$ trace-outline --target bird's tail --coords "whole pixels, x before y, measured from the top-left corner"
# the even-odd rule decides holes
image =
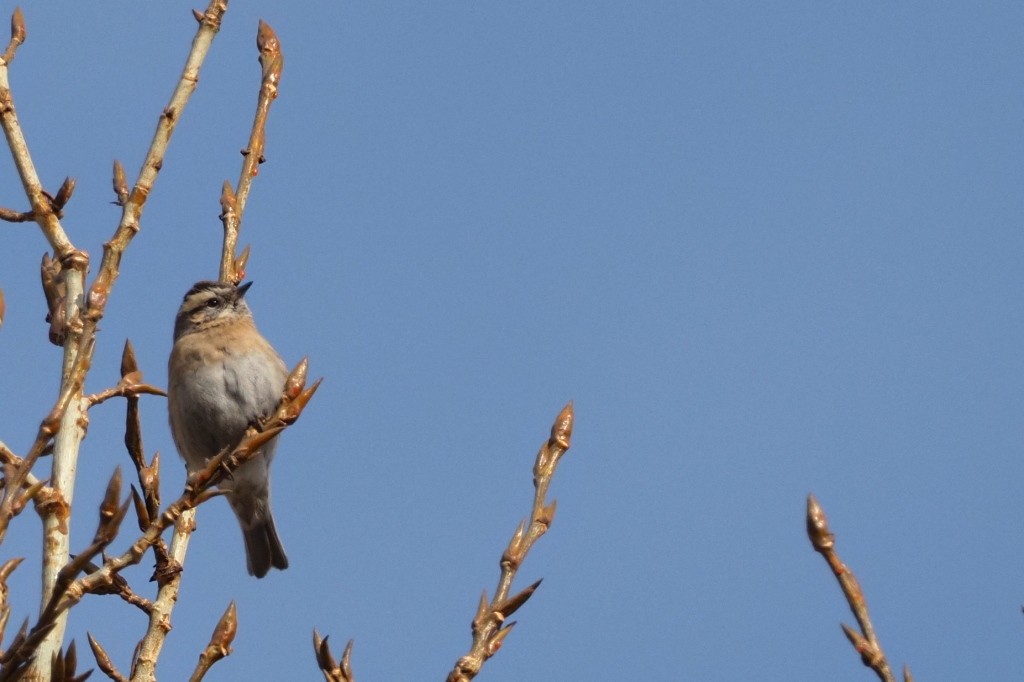
[[[267,513],[248,525],[243,524],[243,535],[246,548],[248,573],[258,578],[262,578],[267,574],[271,567],[283,570],[288,567],[288,560],[276,531],[273,516]]]

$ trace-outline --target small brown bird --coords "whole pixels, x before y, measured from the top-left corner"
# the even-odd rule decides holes
[[[271,414],[278,405],[288,374],[284,361],[257,330],[244,297],[252,282],[236,287],[225,282],[199,281],[187,292],[176,316],[173,347],[169,361],[168,406],[173,439],[190,472],[198,470],[223,449],[237,445],[248,426]],[[248,573],[259,578],[265,576],[271,567],[285,570],[288,560],[277,534],[270,506],[270,467],[278,442],[276,437],[263,446],[259,452],[220,484],[241,526],[246,549]]]

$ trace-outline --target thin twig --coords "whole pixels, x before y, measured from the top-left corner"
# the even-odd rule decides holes
[[[511,587],[519,569],[533,545],[549,528],[554,518],[556,502],[546,503],[547,491],[560,459],[570,447],[574,416],[573,406],[571,402],[559,414],[552,427],[549,440],[540,447],[534,466],[535,494],[529,522],[521,522],[501,558],[501,573],[493,599],[489,603],[484,592],[472,624],[473,642],[469,653],[459,659],[447,678],[448,682],[467,682],[477,675],[486,661],[498,651],[516,623],[505,621],[530,598],[541,582],[536,582],[510,597]]]
[[[253,123],[247,147],[242,151],[243,163],[237,187],[233,189],[229,182],[225,181],[221,196],[221,218],[224,229],[224,235],[220,271],[220,280],[237,284],[244,276],[245,262],[248,258],[248,249],[238,258],[235,253],[244,211],[253,180],[258,173],[259,165],[265,161],[266,125],[270,106],[277,96],[284,61],[279,40],[271,27],[261,20],[257,31],[257,47],[260,53],[259,61],[262,69],[261,84]]]
[[[33,211],[21,212],[10,209],[4,207],[0,207],[0,220],[13,223],[31,222],[35,220],[35,215]]]
[[[28,149],[28,145],[18,119],[9,82],[8,70],[18,48],[27,36],[23,14],[20,8],[15,8],[11,21],[11,39],[0,61],[0,126],[3,130],[25,192],[31,206],[31,212],[58,259],[62,260],[75,251],[56,214],[50,197],[45,192]]]
[[[859,632],[845,624],[841,624],[844,633],[862,659],[863,664],[873,670],[882,682],[895,682],[895,676],[885,656],[872,624],[863,592],[854,574],[841,560],[835,550],[835,537],[830,531],[827,518],[823,509],[813,495],[808,495],[806,518],[807,533],[815,551],[822,555],[835,576],[859,627]],[[904,682],[910,682],[909,668],[904,667]]]
[[[112,398],[119,397],[133,398],[143,394],[162,396],[166,396],[166,391],[152,385],[139,383],[140,384],[129,384],[115,386],[104,390],[98,393],[88,395],[84,397],[87,404],[90,407],[100,404]]]
[[[227,10],[227,0],[211,0],[201,21],[181,76],[167,105],[159,118],[156,131],[135,183],[124,204],[120,223],[111,240],[104,244],[104,252],[99,272],[90,289],[88,298],[89,318],[97,321],[101,316],[114,281],[119,273],[119,266],[122,254],[134,236],[140,229],[140,220],[145,204],[161,168],[168,144],[188,102],[198,83],[200,70],[215,36],[219,32],[223,16]],[[117,169],[115,165],[115,185],[118,184]]]

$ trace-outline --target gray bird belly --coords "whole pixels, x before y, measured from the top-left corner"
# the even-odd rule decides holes
[[[226,357],[222,363],[203,366],[194,371],[189,381],[178,382],[172,395],[179,420],[200,427],[187,429],[189,442],[179,443],[179,449],[187,452],[190,465],[198,464],[196,455],[201,454],[204,461],[224,448],[238,443],[247,427],[270,414],[277,405],[283,388],[283,378],[278,386],[268,375],[278,376],[276,372],[267,372],[260,359],[250,355]],[[176,429],[182,437],[182,429]]]

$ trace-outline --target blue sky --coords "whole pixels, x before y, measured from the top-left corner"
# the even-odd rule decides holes
[[[324,384],[302,420],[284,436],[274,467],[274,506],[292,568],[260,582],[246,576],[240,534],[223,500],[202,509],[160,674],[184,680],[229,599],[237,599],[240,622],[235,652],[206,679],[318,679],[309,639],[314,625],[338,644],[355,637],[355,671],[360,680],[440,679],[469,645],[469,623],[482,589],[493,590],[501,550],[530,504],[532,459],[562,404],[576,401],[576,436],[552,486],[559,516],[522,569],[519,585],[546,579],[481,679],[872,680],[838,628],[851,618],[836,584],[804,536],[804,496],[813,490],[829,513],[842,556],[861,579],[889,660],[923,679],[1014,679],[1024,666],[1024,555],[1021,444],[1024,324],[1022,160],[1024,10],[1019,3],[417,3],[249,2],[232,5],[177,133],[108,307],[88,391],[115,383],[123,339],[131,337],[147,380],[164,385],[174,312],[190,284],[216,275],[220,237],[218,195],[224,178],[236,179],[259,83],[254,38],[258,17],[275,27],[287,57],[280,97],[271,113],[265,163],[248,205],[241,242],[252,244],[250,301],[261,329],[291,365],[305,355]],[[195,32],[188,4],[131,3],[112,12],[88,5],[27,6],[28,38],[10,72],[17,108],[42,177],[53,190],[67,174],[79,178],[64,224],[76,244],[98,258],[119,217],[109,185],[114,157],[135,173]],[[46,343],[37,268],[46,241],[29,224],[0,227],[0,281],[9,309],[0,336],[0,440],[23,451],[55,396],[59,351]],[[121,403],[95,408],[81,462],[72,546],[88,544],[105,481],[123,454]],[[142,615],[110,597],[93,597],[74,611],[70,631],[82,647],[90,630],[126,671]],[[0,550],[0,556],[29,555],[12,582],[15,625],[36,610],[39,522],[28,512]],[[166,501],[184,480],[159,398],[143,400],[145,448],[163,453]],[[24,198],[8,157],[0,154],[0,206],[24,209]],[[146,592],[150,560],[129,576]]]

